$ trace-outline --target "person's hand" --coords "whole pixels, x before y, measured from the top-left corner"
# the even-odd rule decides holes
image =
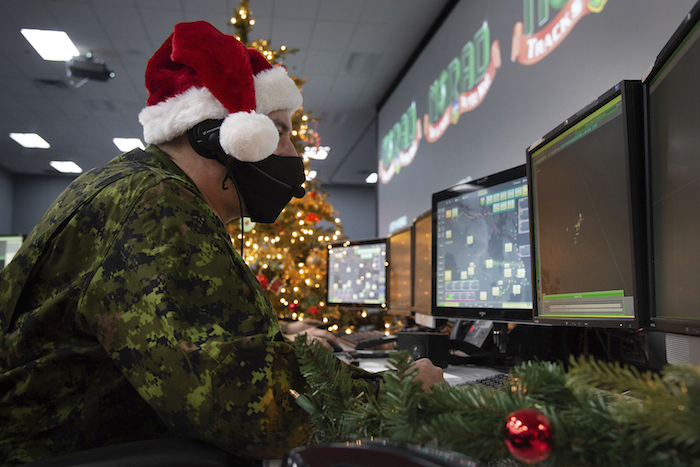
[[[314,319],[306,319],[302,321],[292,321],[287,323],[286,332],[289,334],[296,334],[310,328],[314,328],[318,326],[323,326],[324,324],[322,321]]]
[[[448,384],[444,378],[442,369],[434,365],[429,358],[421,358],[412,363],[410,369],[418,369],[418,373],[413,379],[422,383],[423,390],[429,393],[431,392],[430,387],[434,384],[441,383]]]
[[[338,340],[336,336],[328,331],[316,328],[317,327],[311,327],[301,332],[298,332],[294,334],[287,334],[285,335],[289,340],[294,341],[297,336],[303,334],[307,334],[307,342],[310,343],[314,341],[319,341],[327,350],[333,351],[333,347],[329,343],[329,341],[337,344]]]

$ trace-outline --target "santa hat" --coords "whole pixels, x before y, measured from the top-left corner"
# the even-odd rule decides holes
[[[233,36],[223,34],[207,22],[201,22],[175,24],[174,31],[149,61],[145,75],[146,87],[149,93],[147,105],[138,115],[144,130],[144,140],[150,144],[161,144],[184,134],[195,125],[207,119],[223,119],[220,131],[220,143],[226,153],[242,161],[255,162],[266,158],[277,149],[279,135],[276,126],[265,114],[277,110],[295,111],[303,104],[299,89],[283,67],[273,67],[258,50],[248,48]]]

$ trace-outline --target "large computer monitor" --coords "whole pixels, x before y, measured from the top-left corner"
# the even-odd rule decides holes
[[[388,280],[388,313],[396,315],[411,315],[412,295],[413,290],[412,283],[412,266],[413,268],[412,252],[413,227],[409,226],[398,231],[391,233],[387,239],[387,250],[388,266],[387,270]]]
[[[633,328],[644,326],[647,282],[646,273],[643,165],[643,122],[641,81],[622,81],[527,149],[527,159],[530,201],[531,205],[534,300],[534,322],[558,325]]]
[[[650,327],[661,330],[691,335],[700,335],[700,244],[698,240],[700,231],[700,218],[695,214],[700,200],[700,4],[696,4],[662,50],[650,72],[644,80],[647,114],[646,128],[648,137],[647,155],[649,188],[651,273],[653,278]]]
[[[327,265],[328,269],[327,280],[327,304],[345,307],[356,307],[381,308],[386,306],[386,272],[387,268],[386,247],[386,239],[372,239],[374,240],[352,241],[330,244],[328,250]]]
[[[416,217],[413,223],[413,243],[412,247],[413,263],[413,270],[412,285],[413,289],[412,300],[412,311],[419,314],[430,315],[432,312],[432,243],[432,209]]]
[[[523,165],[470,182],[458,185],[432,195],[433,228],[432,241],[434,278],[432,290],[434,314],[438,316],[497,321],[532,321],[532,295],[528,203],[528,191],[526,169]]]
[[[0,237],[0,269],[4,268],[12,259],[16,253],[19,249],[23,241],[23,237],[16,235],[4,235]]]

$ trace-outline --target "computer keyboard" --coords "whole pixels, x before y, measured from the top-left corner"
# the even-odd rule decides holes
[[[366,349],[395,341],[398,337],[395,335],[386,336],[383,332],[374,330],[375,331],[360,331],[349,334],[343,333],[334,333],[341,342],[358,350]]]
[[[466,385],[479,385],[493,388],[500,389],[504,388],[504,382],[511,376],[507,373],[499,373],[494,375],[467,382]]]

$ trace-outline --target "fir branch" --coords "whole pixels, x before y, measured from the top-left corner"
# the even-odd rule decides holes
[[[414,438],[415,427],[418,422],[418,411],[426,394],[422,389],[421,383],[413,380],[418,371],[411,368],[411,359],[408,351],[401,351],[393,354],[388,360],[388,366],[396,368],[396,371],[385,372],[383,390],[378,399],[380,420],[381,424],[378,436],[392,439],[403,442],[411,442]]]
[[[650,372],[641,373],[635,368],[612,363],[590,360],[581,359],[574,361],[568,375],[567,385],[578,391],[598,391],[606,397],[608,412],[619,422],[630,426],[630,429],[640,430],[650,443],[667,444],[682,451],[678,454],[692,456],[700,454],[700,375],[700,369],[690,366],[667,367],[663,372],[663,376]]]
[[[313,424],[323,435],[325,442],[350,439],[357,433],[363,431],[356,423],[356,418],[349,419],[342,414],[362,411],[367,412],[367,406],[376,406],[376,383],[356,377],[358,369],[347,365],[322,346],[320,342],[316,341],[309,344],[304,333],[295,339],[294,346],[301,371],[309,387],[306,397],[315,409],[310,415]]]
[[[516,393],[518,397],[529,397],[536,401],[554,405],[558,407],[568,407],[575,399],[571,391],[567,389],[565,385],[566,380],[564,368],[558,363],[535,361],[529,361],[513,368],[510,372],[512,377],[511,382],[511,390]]]

